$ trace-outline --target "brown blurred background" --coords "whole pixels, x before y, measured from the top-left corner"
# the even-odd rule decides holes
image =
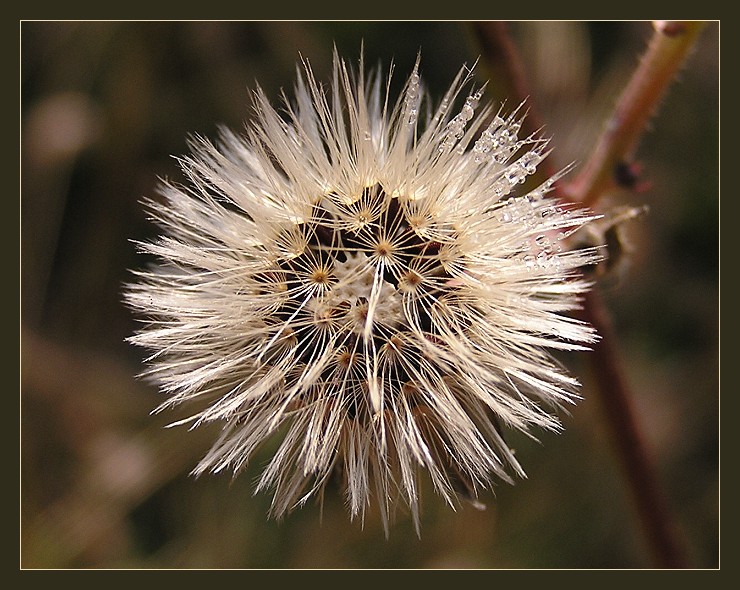
[[[362,42],[367,65],[395,63],[397,89],[421,51],[421,74],[437,101],[463,62],[472,63],[479,54],[468,24],[440,22],[123,22],[23,22],[21,28],[22,219],[21,566],[29,568],[639,568],[651,565],[605,425],[585,354],[562,358],[583,383],[583,401],[564,417],[565,433],[540,435],[541,445],[513,435],[509,438],[529,476],[515,486],[497,485],[483,514],[464,506],[456,514],[431,493],[424,495],[421,539],[401,513],[387,541],[373,513],[364,524],[349,521],[340,491],[330,489],[322,511],[312,503],[279,523],[266,519],[270,497],[251,494],[264,454],[241,477],[187,475],[214,439],[215,430],[163,429],[176,415],[149,415],[161,397],[137,377],[144,354],[123,341],[137,325],[121,301],[122,286],[144,262],[130,242],[154,236],[139,200],[156,194],[157,176],[181,179],[173,155],[185,154],[188,133],[215,138],[219,124],[238,129],[252,116],[248,95],[257,80],[276,103],[281,87],[291,94],[298,54],[308,57],[318,78],[328,82],[333,44],[349,60],[358,57]],[[718,225],[718,99],[719,74],[718,23],[709,24],[638,151],[650,188],[640,194],[614,195],[614,204],[649,205],[651,213],[624,228],[633,251],[621,273],[601,285],[618,330],[620,351],[659,476],[693,567],[718,567]],[[546,122],[558,166],[584,161],[609,110],[653,31],[649,22],[518,22],[508,24],[530,76],[532,103]],[[488,86],[489,96],[502,100],[495,78]]]

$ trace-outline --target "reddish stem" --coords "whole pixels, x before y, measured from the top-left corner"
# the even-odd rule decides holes
[[[605,418],[624,468],[639,519],[656,564],[665,568],[685,568],[685,557],[677,532],[658,484],[655,467],[638,423],[631,393],[617,354],[615,334],[607,311],[604,307],[598,292],[594,290],[587,295],[583,313],[585,320],[595,327],[602,338],[594,347],[591,357],[605,412]],[[668,85],[703,27],[703,23],[669,23],[656,23],[655,33],[646,53],[621,97],[588,163],[572,185],[556,192],[559,197],[591,206],[613,185],[615,168],[629,158]],[[531,131],[541,128],[542,123],[529,97],[523,64],[504,23],[485,22],[473,24],[473,32],[491,71],[499,82],[507,83],[510,96],[519,102],[527,98],[529,109],[527,120]],[[549,176],[552,170],[544,170]]]
[[[567,191],[571,199],[590,207],[609,190],[615,187],[617,169],[631,159],[650,118],[655,113],[664,94],[689,52],[705,24],[701,22],[672,22],[660,21],[655,24],[655,30],[646,52],[621,95],[587,163]]]
[[[655,475],[656,471],[645,440],[640,429],[632,401],[633,397],[619,361],[619,355],[615,345],[616,337],[610,317],[597,291],[591,291],[585,298],[584,315],[601,336],[601,340],[592,349],[591,360],[595,376],[598,380],[604,414],[614,444],[617,450],[630,485],[631,495],[656,565],[662,568],[686,568],[685,553]]]

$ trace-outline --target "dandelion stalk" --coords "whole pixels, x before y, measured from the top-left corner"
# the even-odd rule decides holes
[[[585,317],[599,332],[601,339],[594,347],[592,358],[595,376],[599,381],[605,415],[629,481],[634,503],[657,567],[676,568],[686,567],[686,554],[657,479],[655,466],[641,433],[626,377],[620,367],[615,346],[616,338],[609,315],[598,295],[598,290],[586,295]],[[654,23],[654,33],[646,51],[611,114],[590,158],[573,183],[565,189],[568,199],[591,207],[618,184],[616,171],[621,164],[630,162],[650,119],[655,113],[666,91],[694,44],[705,23],[699,22],[659,22]]]
[[[600,298],[598,290],[586,294],[583,316],[597,331],[601,338],[594,346],[591,358],[604,409],[604,414],[626,473],[634,503],[647,541],[657,567],[685,568],[685,554],[659,485],[654,464],[641,431],[634,407],[633,396],[616,351],[616,338],[608,312]],[[646,52],[615,107],[593,152],[584,169],[570,186],[554,189],[560,198],[591,207],[616,184],[615,173],[617,166],[631,158],[642,134],[665,92],[702,30],[704,22],[667,22],[655,22],[655,31]],[[515,46],[508,37],[506,27],[500,23],[477,23],[473,28],[483,48],[493,50],[487,57],[505,60],[498,66],[511,80],[510,85],[520,100],[528,97],[526,77]],[[538,121],[535,107],[530,99],[528,119]]]
[[[596,290],[585,295],[584,316],[602,338],[593,348],[591,359],[594,375],[599,385],[604,415],[627,477],[633,501],[648,545],[656,566],[662,568],[679,568],[686,567],[684,550],[679,539],[678,531],[667,505],[655,473],[655,467],[634,409],[633,396],[621,365],[615,344],[616,338],[610,316]]]
[[[699,22],[671,22],[657,21],[655,25],[655,30],[646,52],[620,97],[589,159],[571,186],[566,189],[568,195],[572,200],[591,207],[616,184],[616,170],[621,164],[629,162],[650,119],[654,114],[668,86],[672,81],[694,44],[705,23]]]

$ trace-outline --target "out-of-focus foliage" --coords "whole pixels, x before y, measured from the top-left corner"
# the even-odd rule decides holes
[[[388,541],[373,513],[364,523],[349,521],[340,492],[327,494],[322,510],[312,503],[279,523],[266,519],[270,497],[251,495],[260,460],[235,480],[226,474],[195,479],[187,475],[217,434],[213,429],[162,428],[177,415],[149,415],[161,398],[137,377],[143,356],[123,341],[137,325],[121,301],[121,284],[131,278],[128,270],[145,264],[132,242],[155,235],[139,202],[142,196],[156,197],[157,176],[181,179],[173,156],[186,153],[188,133],[216,137],[219,124],[238,129],[251,117],[250,93],[257,81],[276,102],[281,88],[291,94],[298,57],[308,58],[318,78],[328,81],[333,45],[348,59],[364,53],[367,66],[396,64],[396,83],[405,78],[421,50],[421,73],[437,100],[463,62],[473,63],[479,54],[466,23],[178,22],[24,22],[21,27],[22,153],[21,238],[22,255],[21,566],[29,568],[621,568],[650,566],[618,462],[609,442],[585,354],[562,359],[583,381],[583,401],[564,417],[565,433],[541,435],[541,444],[511,435],[511,441],[529,477],[513,486],[498,485],[484,513],[465,506],[454,513],[430,492],[424,496],[421,539],[405,514],[399,514]],[[624,228],[632,250],[620,274],[601,285],[618,329],[620,350],[646,436],[693,567],[712,568],[718,566],[718,76],[718,24],[708,26],[637,153],[651,187],[642,192],[612,195],[612,204],[649,205],[650,213]],[[650,23],[525,23],[510,23],[511,35],[521,50],[531,83],[531,102],[546,122],[558,166],[585,161],[603,120],[652,33]],[[487,88],[497,99],[497,82]]]

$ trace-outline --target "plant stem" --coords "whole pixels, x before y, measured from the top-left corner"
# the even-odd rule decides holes
[[[614,330],[598,291],[594,290],[586,295],[583,316],[601,336],[590,357],[604,408],[604,415],[625,471],[637,514],[657,567],[672,568],[685,567],[685,556],[674,524],[659,487],[655,468],[639,425],[627,379],[618,357]],[[646,53],[620,98],[590,159],[582,172],[569,187],[555,187],[557,197],[591,207],[614,184],[616,167],[632,155],[639,139],[665,91],[703,27],[703,23],[658,23]],[[529,108],[527,119],[535,128],[541,128],[542,124],[529,96],[522,61],[503,24],[487,22],[473,24],[473,33],[489,63],[490,72],[501,76],[506,82],[514,100],[527,100]]]
[[[704,26],[704,22],[670,22],[658,21],[646,52],[620,97],[587,163],[571,185],[565,189],[570,199],[590,207],[601,197],[617,184],[615,174],[618,167],[631,159],[650,118],[656,110],[664,94]]]
[[[616,339],[609,315],[596,291],[592,291],[585,299],[584,316],[602,337],[594,347],[591,358],[598,382],[607,423],[628,479],[634,503],[655,561],[659,567],[672,568],[686,567],[686,555],[657,480],[655,466],[640,431],[626,377],[620,367],[615,345]],[[590,207],[594,206],[602,196],[617,185],[616,171],[618,166],[631,160],[651,116],[655,113],[665,92],[689,53],[705,24],[701,22],[658,22],[646,52],[620,97],[584,169],[561,196]]]
[[[584,303],[584,315],[602,338],[594,347],[590,356],[595,377],[598,381],[604,414],[614,444],[617,450],[627,477],[633,501],[656,565],[661,568],[686,568],[685,554],[676,527],[673,523],[655,474],[656,470],[638,423],[631,393],[619,360],[619,356],[615,346],[616,338],[610,317],[597,291],[591,291],[586,295]]]

